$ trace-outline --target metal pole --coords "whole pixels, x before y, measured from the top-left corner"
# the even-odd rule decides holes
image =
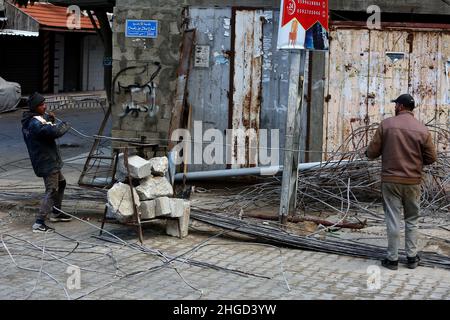
[[[281,175],[283,171],[283,166],[272,166],[268,167],[258,167],[248,168],[230,169],[194,172],[182,173],[178,173],[174,175],[174,182],[193,181],[198,181],[225,178],[244,176],[267,176],[265,177]],[[316,170],[326,168],[333,168],[346,165],[351,162],[354,163],[358,162],[361,165],[367,165],[365,160],[356,159],[354,160],[345,160],[322,162],[300,163],[298,166],[298,171]],[[174,160],[169,160],[169,171],[174,172],[175,170]]]
[[[303,82],[300,82],[300,70],[302,65],[304,70],[306,55],[306,50],[299,51],[291,51],[290,56],[291,61],[290,70],[288,107],[286,122],[285,144],[284,161],[279,216],[280,224],[286,224],[288,215],[295,209],[296,201],[292,198],[296,196],[297,186],[298,164],[298,154],[299,138],[300,134],[299,125],[300,108],[303,94]]]

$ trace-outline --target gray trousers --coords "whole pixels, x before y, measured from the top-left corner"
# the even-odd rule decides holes
[[[61,172],[62,171],[57,171],[43,178],[45,186],[45,195],[42,201],[39,212],[36,215],[36,219],[44,220],[52,211],[53,205],[59,209],[61,208],[66,182],[64,177]]]
[[[387,258],[392,261],[398,260],[398,251],[400,244],[400,235],[401,213],[404,212],[405,228],[405,249],[408,257],[415,257],[417,254],[418,228],[418,224],[420,208],[420,202],[421,190],[420,185],[408,185],[392,183],[382,183],[382,188],[383,204],[387,228],[388,239]]]

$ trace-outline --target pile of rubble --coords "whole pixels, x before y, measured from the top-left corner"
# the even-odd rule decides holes
[[[128,157],[128,165],[130,177],[137,182],[138,186],[132,188],[134,200],[141,221],[162,218],[166,219],[166,234],[181,238],[187,236],[190,213],[190,202],[183,199],[179,199],[173,198],[173,188],[168,178],[168,159],[165,157],[158,157],[147,160],[136,155]],[[124,162],[124,154],[119,154],[116,178],[117,182],[108,192],[107,196],[108,218],[114,218],[123,223],[131,222],[135,222],[134,215],[133,201],[130,185],[122,182],[128,182],[128,171]]]

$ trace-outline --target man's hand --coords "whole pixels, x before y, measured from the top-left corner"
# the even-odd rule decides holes
[[[56,119],[56,117],[54,113],[53,112],[48,112],[47,114],[50,122],[51,121],[53,123],[55,123]]]

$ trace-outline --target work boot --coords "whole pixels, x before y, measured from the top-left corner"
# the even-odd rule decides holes
[[[72,217],[69,216],[63,213],[59,213],[59,214],[52,213],[50,216],[49,220],[52,222],[68,222],[72,220]]]
[[[415,269],[419,264],[420,260],[420,258],[417,254],[415,257],[407,257],[407,268],[411,269]]]
[[[387,268],[391,270],[397,270],[398,268],[398,261],[392,261],[386,258],[385,258],[381,263],[383,267]]]

